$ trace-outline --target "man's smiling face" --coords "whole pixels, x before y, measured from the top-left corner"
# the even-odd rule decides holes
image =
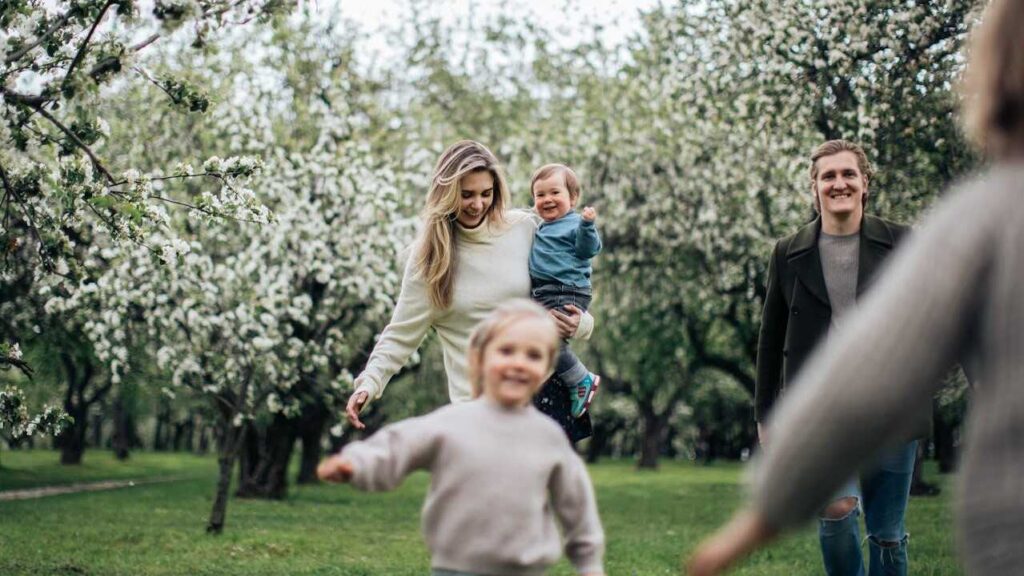
[[[859,217],[863,212],[864,203],[868,188],[868,181],[860,169],[855,153],[848,151],[843,151],[836,154],[822,157],[817,160],[818,171],[813,188],[820,205],[820,212],[845,218],[850,217]]]

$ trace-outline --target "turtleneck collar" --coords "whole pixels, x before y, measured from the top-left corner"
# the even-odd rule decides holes
[[[473,243],[489,243],[494,237],[498,235],[496,231],[500,225],[495,224],[486,218],[482,223],[473,228],[467,228],[457,221],[455,222],[456,238],[462,241]]]

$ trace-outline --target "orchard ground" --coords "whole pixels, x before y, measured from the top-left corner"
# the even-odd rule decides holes
[[[172,477],[176,480],[100,492],[88,492],[0,503],[0,575],[279,575],[412,576],[429,572],[429,557],[419,532],[419,512],[430,477],[417,473],[393,494],[362,494],[346,486],[294,486],[287,501],[277,502],[231,499],[225,533],[216,537],[203,533],[213,495],[216,472],[215,458],[180,454],[139,453],[123,464],[104,452],[90,451],[81,467],[60,467],[57,453],[45,451],[10,451],[0,454],[0,491],[112,479],[141,480]],[[605,461],[590,467],[608,540],[606,567],[608,575],[680,574],[683,556],[733,512],[743,496],[742,467],[734,462],[705,466],[665,461],[658,472],[637,471],[630,461]],[[938,498],[912,498],[908,517],[913,575],[962,575],[954,556],[950,477],[941,477],[943,492]],[[816,534],[810,527],[747,561],[735,575],[820,574]],[[564,560],[551,571],[552,576],[568,576],[575,572]],[[939,477],[929,468],[928,479]]]

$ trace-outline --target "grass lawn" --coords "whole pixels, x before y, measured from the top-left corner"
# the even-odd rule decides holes
[[[84,466],[76,468],[59,467],[54,451],[4,452],[0,457],[0,486],[2,490],[103,479],[181,476],[183,480],[111,491],[62,495],[33,500],[0,502],[0,575],[152,575],[183,574],[403,576],[428,574],[430,560],[419,534],[419,510],[430,479],[421,473],[412,477],[398,491],[388,494],[361,494],[348,487],[320,486],[293,488],[290,499],[280,502],[230,500],[225,534],[211,537],[203,532],[212,501],[216,466],[214,458],[167,454],[135,454],[128,463],[119,463],[100,451],[87,452]],[[730,515],[741,499],[740,465],[725,463],[709,467],[670,462],[657,472],[637,472],[630,462],[605,462],[591,468],[608,541],[606,568],[609,575],[679,574],[681,556]],[[911,538],[911,573],[916,576],[962,574],[954,559],[948,481],[940,498],[913,498],[907,523]],[[751,558],[734,575],[821,574],[815,534],[810,528]],[[550,574],[564,576],[575,573],[564,559]]]

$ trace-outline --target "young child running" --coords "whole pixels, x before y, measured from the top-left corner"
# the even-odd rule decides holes
[[[530,181],[535,210],[543,221],[536,232],[529,261],[531,281],[531,297],[549,309],[558,309],[571,304],[584,311],[589,308],[592,296],[590,259],[600,252],[602,245],[595,224],[597,216],[596,210],[589,206],[583,209],[582,216],[573,210],[580,197],[580,183],[573,170],[563,164],[549,164],[536,169]],[[599,387],[600,377],[590,372],[570,349],[568,341],[562,340],[555,373],[571,391],[572,415],[577,418],[585,413]]]
[[[429,470],[433,476],[422,514],[422,530],[432,557],[433,576],[516,575],[541,574],[561,556],[556,518],[563,528],[566,554],[580,575],[603,575],[604,537],[588,473],[558,424],[532,406],[531,399],[552,372],[558,344],[557,328],[549,314],[535,303],[520,298],[498,307],[476,327],[469,341],[468,362],[474,401],[446,406],[430,414],[389,425],[365,441],[350,443],[340,453],[322,461],[317,472],[322,481],[351,482],[358,489],[370,491],[394,490],[413,470]]]

